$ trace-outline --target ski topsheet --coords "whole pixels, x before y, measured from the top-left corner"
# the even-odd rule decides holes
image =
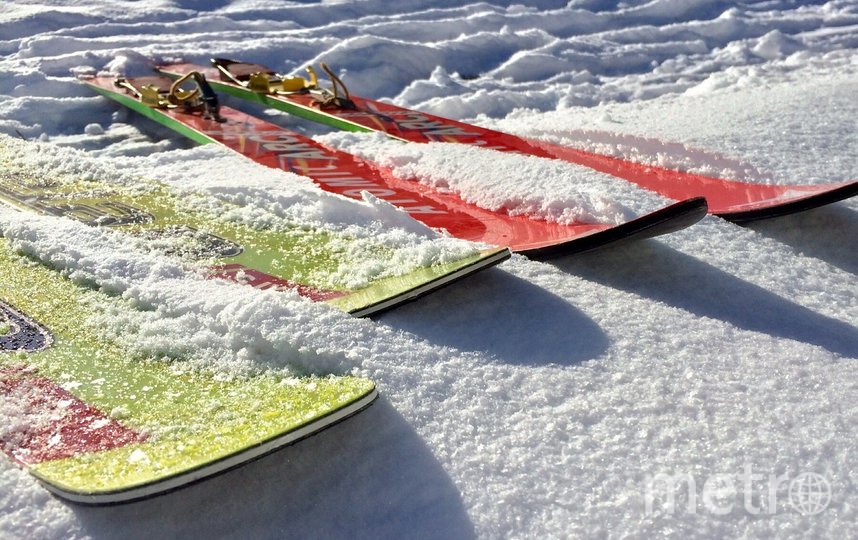
[[[215,89],[243,98],[253,100],[308,119],[351,131],[377,131],[402,140],[416,142],[454,142],[566,161],[612,175],[673,199],[682,200],[694,197],[705,197],[710,212],[735,222],[744,222],[790,214],[842,200],[858,194],[858,181],[815,185],[764,185],[711,177],[648,165],[495,131],[365,98],[349,95],[347,107],[330,100],[321,107],[318,95],[304,91],[281,93],[266,92],[265,79],[279,78],[272,70],[257,64],[248,64],[215,58],[215,67],[206,68],[191,64],[173,64],[158,69],[175,76],[192,70],[200,71],[210,78]],[[252,79],[263,73],[263,80]]]
[[[0,139],[0,202],[21,210],[76,219],[87,224],[121,230],[152,247],[205,267],[210,276],[245,283],[261,289],[292,290],[307,298],[332,305],[356,316],[366,316],[386,310],[500,262],[509,256],[508,250],[499,248],[481,250],[463,246],[455,252],[438,251],[439,260],[432,264],[418,263],[391,269],[389,262],[399,249],[406,250],[412,247],[394,248],[375,243],[370,239],[353,240],[343,233],[297,223],[284,230],[261,229],[233,221],[218,219],[214,214],[228,214],[234,205],[209,196],[202,209],[185,203],[181,195],[167,186],[151,181],[129,186],[92,179],[81,179],[23,167],[17,163],[17,157],[30,143],[4,137]],[[343,283],[336,277],[344,275],[354,279],[356,266],[383,268],[387,271],[368,275],[363,282]],[[343,250],[344,243],[364,242],[364,247],[352,254]]]
[[[179,108],[167,109],[150,107],[115,86],[114,79],[98,77],[84,81],[96,90],[153,119],[172,128],[201,143],[218,142],[262,164],[297,173],[312,179],[325,190],[359,199],[365,191],[405,210],[414,218],[431,227],[445,230],[455,237],[509,248],[531,256],[551,257],[590,250],[615,242],[655,236],[684,228],[700,220],[706,214],[706,200],[694,198],[673,204],[619,225],[602,223],[558,224],[490,211],[464,201],[454,193],[443,193],[417,182],[402,180],[349,154],[329,148],[309,138],[224,106],[219,107],[220,122]],[[135,85],[169,86],[170,80],[148,77],[129,81]]]
[[[0,237],[0,416],[0,450],[44,483],[50,491],[66,499],[83,504],[112,504],[155,496],[222,472],[306,437],[367,407],[378,395],[372,381],[354,376],[295,376],[273,372],[247,376],[184,366],[181,358],[170,361],[148,359],[109,338],[96,321],[105,311],[114,316],[133,310],[125,300],[74,284],[52,269],[14,252],[8,240]]]

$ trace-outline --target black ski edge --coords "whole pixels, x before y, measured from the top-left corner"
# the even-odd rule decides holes
[[[169,494],[184,489],[229,472],[264,458],[269,455],[301,442],[343,422],[365,410],[375,402],[379,395],[377,387],[373,386],[371,390],[348,405],[319,418],[312,424],[299,427],[291,431],[240,451],[174,476],[128,489],[99,493],[84,493],[65,490],[46,481],[40,480],[47,490],[59,498],[81,506],[92,507],[109,507],[144,501]]]
[[[855,181],[833,189],[767,208],[747,211],[725,212],[719,212],[714,214],[736,224],[742,224],[760,220],[780,217],[813,209],[844,200],[852,197],[858,194],[858,181]]]
[[[433,280],[404,292],[398,296],[349,312],[356,317],[372,317],[382,314],[387,311],[413,301],[421,297],[434,292],[468,277],[480,271],[488,269],[510,258],[513,253],[508,249],[503,249],[487,257],[477,260],[450,274],[440,276]]]
[[[567,242],[537,249],[518,251],[522,254],[534,259],[546,259],[582,253],[626,242],[646,239],[681,230],[695,224],[708,214],[708,204],[704,197],[696,197],[676,203],[609,229]]]

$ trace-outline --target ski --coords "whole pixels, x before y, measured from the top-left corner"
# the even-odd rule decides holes
[[[466,202],[454,194],[441,192],[415,182],[399,179],[381,167],[375,166],[347,153],[331,149],[309,138],[225,106],[217,106],[217,119],[198,110],[157,106],[158,95],[167,95],[174,84],[171,78],[152,76],[123,81],[123,89],[116,86],[114,79],[101,77],[83,80],[98,92],[201,143],[219,143],[265,165],[293,172],[310,178],[324,190],[359,199],[364,191],[402,208],[414,218],[431,227],[445,230],[454,237],[505,247],[529,256],[547,258],[586,251],[622,241],[652,237],[684,228],[702,219],[706,212],[706,200],[693,198],[675,203],[619,225],[602,223],[557,224],[487,210]],[[153,95],[143,97],[144,88]]]
[[[5,421],[0,432],[0,452],[33,475],[53,494],[75,503],[101,505],[122,503],[161,495],[234,468],[314,434],[367,408],[378,395],[373,381],[355,376],[298,376],[271,374],[225,376],[215,370],[182,367],[182,358],[169,361],[146,358],[107,337],[94,320],[105,309],[117,314],[133,310],[126,301],[74,283],[53,269],[15,252],[6,238],[0,237],[0,404]]]
[[[180,194],[163,184],[142,181],[130,187],[95,179],[83,179],[53,174],[48,170],[36,170],[18,165],[18,158],[36,144],[0,136],[0,203],[24,211],[75,219],[91,225],[119,230],[192,264],[202,264],[210,277],[228,279],[262,289],[291,290],[311,300],[326,303],[356,316],[374,315],[397,306],[505,260],[511,254],[504,248],[462,250],[450,255],[451,260],[410,267],[366,277],[369,282],[359,287],[338,283],[335,276],[354,274],[348,269],[366,266],[385,268],[398,249],[363,240],[368,248],[359,250],[360,255],[344,253],[342,245],[357,241],[337,232],[321,229],[311,224],[291,223],[288,230],[269,230],[218,219],[213,211],[206,212],[184,204]],[[212,197],[206,208],[217,208],[217,214],[228,214],[235,205]],[[39,151],[46,154],[52,150],[45,144]]]
[[[160,72],[176,76],[195,69],[211,79],[215,89],[238,97],[255,101],[304,118],[345,130],[381,132],[398,139],[414,142],[454,142],[566,161],[623,179],[672,199],[679,200],[705,196],[709,212],[737,223],[781,216],[829,204],[858,194],[858,181],[815,185],[764,185],[711,177],[648,165],[504,133],[349,94],[342,82],[324,65],[333,83],[332,90],[321,89],[313,70],[309,81],[299,77],[283,77],[264,66],[214,58],[212,67],[203,67],[191,64],[176,64],[159,67]]]

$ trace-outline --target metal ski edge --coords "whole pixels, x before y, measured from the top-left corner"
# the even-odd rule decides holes
[[[248,448],[176,475],[125,489],[99,492],[86,492],[69,490],[41,478],[35,471],[31,471],[51,493],[67,501],[86,506],[108,506],[145,500],[166,494],[192,485],[248,464],[262,458],[287,446],[293,445],[341,422],[359,413],[374,403],[378,396],[377,388],[373,385],[371,390],[354,401],[309,423]]]

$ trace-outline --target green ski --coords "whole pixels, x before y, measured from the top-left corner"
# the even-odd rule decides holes
[[[166,361],[146,358],[105,337],[95,322],[97,313],[133,311],[125,301],[72,283],[56,271],[12,251],[8,240],[0,237],[0,401],[5,418],[0,435],[0,449],[60,497],[83,504],[112,504],[155,496],[227,470],[306,437],[366,408],[378,395],[372,381],[354,376],[303,376],[270,372],[225,377],[216,370],[182,368],[182,360]]]
[[[131,187],[96,179],[83,179],[62,175],[51,176],[49,171],[28,169],[16,163],[16,155],[26,151],[26,142],[2,136],[0,145],[0,202],[21,210],[72,218],[94,225],[118,229],[188,260],[204,262],[211,276],[241,281],[258,288],[290,289],[313,300],[328,303],[356,316],[372,315],[406,302],[506,259],[509,250],[498,248],[466,250],[452,260],[434,261],[401,269],[387,269],[365,279],[369,281],[357,287],[342,283],[338,276],[351,275],[350,269],[360,265],[385,268],[399,249],[363,240],[369,246],[359,251],[360,257],[343,249],[343,245],[354,241],[344,234],[300,223],[293,224],[289,230],[266,230],[224,220],[189,205],[183,196],[163,184],[148,181]],[[218,207],[218,214],[225,214],[235,205],[215,199],[206,205]]]

